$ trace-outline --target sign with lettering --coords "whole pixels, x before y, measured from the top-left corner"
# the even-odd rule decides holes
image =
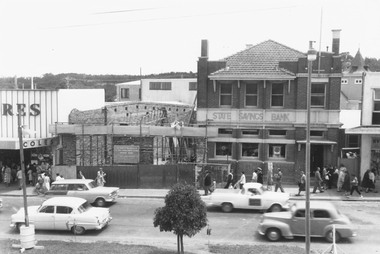
[[[291,123],[295,121],[295,112],[281,111],[267,111],[261,110],[263,111],[211,111],[211,120],[221,122],[227,121],[232,122],[230,121],[243,122],[258,122],[256,123],[265,122]]]
[[[117,164],[127,164],[125,163],[135,164],[139,163],[139,146],[131,145],[115,145],[113,146],[114,154],[114,163]]]
[[[34,148],[39,147],[50,146],[52,143],[53,138],[49,138],[45,139],[37,139],[27,140],[23,140],[23,147],[24,149],[29,148]]]
[[[21,111],[21,115],[24,116],[28,113],[25,111],[28,111],[29,115],[32,116],[36,116],[40,115],[41,111],[40,108],[40,104],[32,104],[29,106],[28,106],[25,104],[21,104],[17,103],[14,107],[12,104],[4,103],[2,105],[2,111],[1,111],[3,116],[12,116],[16,114],[17,112]]]

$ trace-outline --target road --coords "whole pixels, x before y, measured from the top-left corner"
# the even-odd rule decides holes
[[[116,241],[124,243],[143,244],[160,246],[176,250],[176,237],[170,232],[161,232],[153,226],[153,218],[155,209],[164,205],[164,199],[133,198],[129,199],[125,198],[109,206],[113,219],[110,225],[102,231],[90,231],[82,236],[74,236],[70,232],[48,231],[37,231],[35,236],[36,240],[98,241]],[[211,230],[211,235],[207,235],[206,228],[193,237],[184,239],[185,247],[194,251],[207,249],[207,244],[266,244],[289,245],[305,247],[304,238],[298,238],[291,240],[282,240],[272,244],[255,232],[262,213],[240,210],[229,213],[223,213],[218,209],[208,209],[209,226]],[[342,213],[347,214],[357,228],[358,236],[339,243],[338,247],[345,253],[362,253],[363,249],[367,253],[380,253],[380,245],[378,241],[380,237],[380,211],[378,202],[351,201],[338,201],[334,203]],[[9,228],[11,214],[17,211],[23,204],[22,197],[3,197],[4,206],[0,214],[0,238],[19,238],[18,232]],[[311,249],[320,250],[326,250],[332,245],[321,239],[312,239]],[[30,197],[27,205],[38,205],[44,200],[40,197]]]

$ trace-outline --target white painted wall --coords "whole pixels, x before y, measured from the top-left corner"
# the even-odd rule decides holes
[[[189,82],[197,82],[196,78],[186,78],[182,79],[142,79],[142,101],[147,101],[154,102],[152,101],[178,102],[186,104],[193,105],[195,97],[196,97],[197,91],[189,91]],[[172,90],[149,90],[149,86],[150,82],[172,82]]]
[[[365,78],[364,78],[363,99],[362,110],[363,114],[362,121],[362,125],[372,125],[372,121],[373,101],[373,89],[380,89],[380,72],[367,72]]]
[[[68,122],[68,118],[70,113],[73,109],[77,109],[81,111],[85,110],[98,109],[105,106],[105,93],[104,89],[62,89],[58,91],[58,122]]]

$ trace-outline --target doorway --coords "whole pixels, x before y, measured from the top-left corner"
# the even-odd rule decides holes
[[[311,145],[310,151],[311,149],[310,160],[310,171],[312,176],[314,176],[314,172],[316,171],[317,167],[320,167],[321,171],[323,167],[323,162],[324,146],[322,145]]]

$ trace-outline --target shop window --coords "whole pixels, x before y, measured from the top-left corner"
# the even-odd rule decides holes
[[[220,84],[220,106],[232,106],[232,85],[230,84]]]
[[[228,142],[217,142],[216,144],[216,148],[215,155],[218,156],[227,156],[225,155],[231,156],[232,154],[232,143]]]
[[[232,129],[228,128],[219,128],[218,130],[218,134],[225,135],[232,135]]]
[[[269,135],[272,136],[286,136],[286,130],[269,130]]]
[[[374,92],[373,105],[374,105],[373,109],[372,118],[372,124],[377,125],[379,125],[380,123],[380,89],[375,89]]]
[[[285,144],[269,144],[269,156],[270,158],[283,159],[285,158],[286,150],[285,152],[286,147]]]
[[[310,100],[311,107],[324,107],[325,105],[325,91],[326,85],[323,83],[324,84],[318,83],[314,84],[312,84],[311,89],[311,102]]]
[[[259,130],[257,129],[243,129],[242,131],[242,135],[246,135],[257,136],[259,135]]]
[[[284,105],[284,84],[282,83],[274,83],[276,84],[272,84],[271,97],[271,107],[283,107]]]
[[[257,84],[248,84],[246,85],[245,102],[245,106],[253,107],[257,107],[258,103],[258,89]]]
[[[255,143],[242,143],[242,152],[241,156],[244,157],[258,157],[259,155],[259,144]]]

